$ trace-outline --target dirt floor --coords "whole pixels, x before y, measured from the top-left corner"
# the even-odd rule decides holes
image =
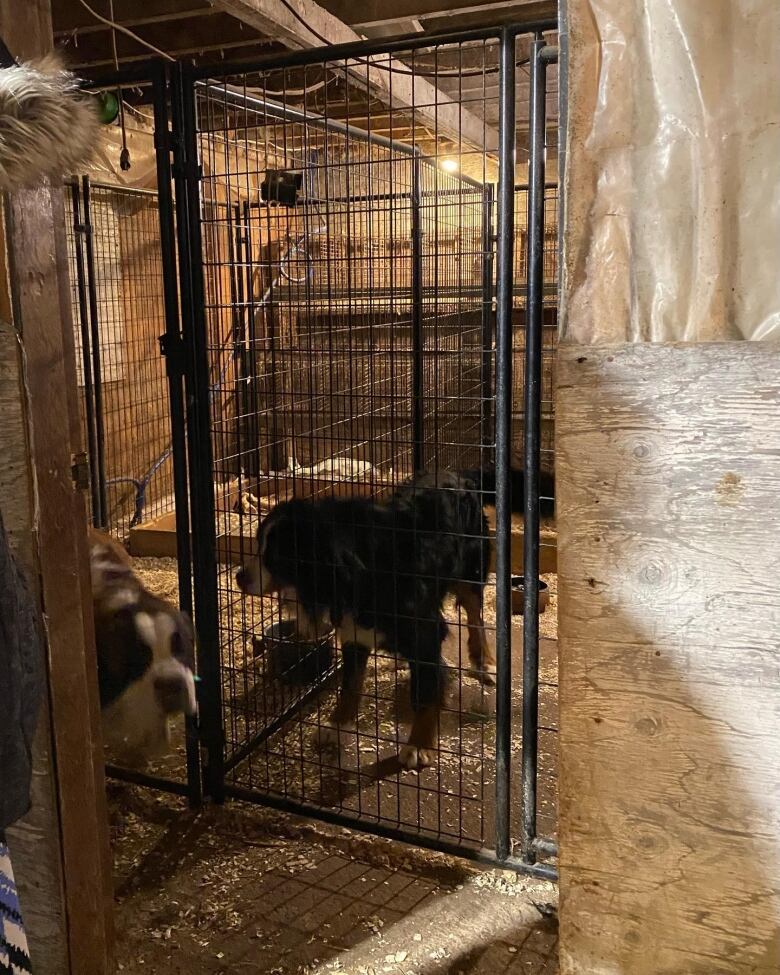
[[[462,860],[241,803],[192,811],[179,799],[112,782],[110,800],[116,880],[119,970],[127,974],[212,975],[251,972],[273,975],[427,975],[433,973],[492,975],[555,975],[557,971],[556,887],[503,871],[481,870]],[[442,747],[437,768],[416,774],[374,773],[384,754],[394,753],[408,716],[405,667],[381,658],[371,668],[359,733],[331,763],[313,749],[310,737],[332,702],[334,691],[328,684],[228,776],[233,782],[340,810],[391,821],[459,841],[491,842],[495,695],[460,670],[465,633],[456,626],[444,652],[456,678],[442,722]],[[246,600],[235,591],[230,568],[220,571],[225,714],[229,748],[239,744],[302,693],[266,674],[267,655],[256,651],[254,639],[279,612],[263,600]],[[556,576],[546,576],[552,603],[542,619],[540,770],[539,803],[540,833],[555,834],[557,691]],[[175,560],[137,559],[135,567],[151,591],[176,602],[178,581]],[[513,625],[513,748],[520,754],[522,619]],[[158,774],[181,777],[184,759],[179,731],[172,755],[150,769]],[[487,593],[486,622],[495,621],[491,586]]]
[[[117,897],[118,970],[131,975],[224,975],[243,972],[273,975],[421,975],[431,973],[476,973],[480,975],[555,975],[557,971],[557,893],[554,885],[499,871],[481,871],[463,861],[238,803],[193,813],[180,800],[113,783],[110,788]]]

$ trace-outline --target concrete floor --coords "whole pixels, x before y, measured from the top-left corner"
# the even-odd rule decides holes
[[[555,975],[557,971],[556,887],[499,871],[478,871],[463,861],[252,807],[237,804],[193,814],[177,800],[113,785],[111,800],[117,884],[118,969],[129,974],[208,975],[249,972],[273,975],[426,975],[430,973],[476,973],[480,975]]]

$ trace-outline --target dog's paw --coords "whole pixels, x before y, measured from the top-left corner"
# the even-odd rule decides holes
[[[474,678],[487,687],[496,687],[496,669],[495,665],[489,664],[476,667],[471,667],[467,673]]]
[[[344,726],[340,727],[328,724],[319,727],[314,735],[315,743],[319,750],[326,751],[338,751],[343,743],[343,735],[354,734],[354,728]]]
[[[334,751],[339,749],[339,729],[330,725],[323,725],[315,731],[314,740],[316,745],[319,750],[328,751]]]
[[[401,749],[399,753],[399,762],[406,770],[418,770],[433,765],[435,760],[435,749],[420,748],[411,744],[406,744]]]

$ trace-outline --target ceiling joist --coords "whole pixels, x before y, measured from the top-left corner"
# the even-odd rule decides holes
[[[354,78],[370,92],[392,108],[413,109],[417,118],[457,144],[463,143],[479,147],[498,145],[498,133],[482,119],[470,112],[424,78],[410,75],[408,66],[383,54],[381,57],[347,61],[344,66]],[[331,44],[337,45],[362,40],[355,31],[312,0],[288,0],[297,13],[297,17],[279,0],[209,0],[212,6],[230,14],[265,34],[295,49],[306,49],[321,46],[323,37]],[[382,68],[371,62],[381,61]]]

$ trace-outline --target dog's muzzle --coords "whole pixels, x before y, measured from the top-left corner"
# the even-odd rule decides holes
[[[259,596],[270,595],[280,590],[271,575],[265,570],[259,562],[250,562],[249,564],[241,567],[236,574],[236,583],[241,591],[248,595]]]
[[[177,661],[171,660],[155,666],[153,672],[153,685],[155,697],[162,711],[169,715],[181,713],[191,716],[195,713],[197,706],[194,674],[189,668]]]

